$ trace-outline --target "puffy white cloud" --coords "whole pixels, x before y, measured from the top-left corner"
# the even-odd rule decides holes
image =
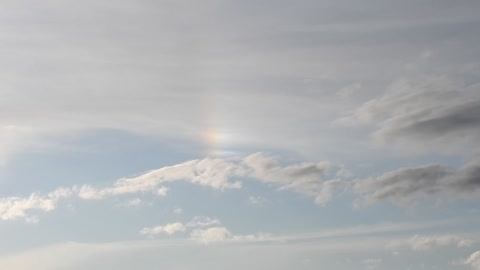
[[[224,227],[211,227],[206,229],[196,229],[191,232],[190,238],[195,241],[204,244],[209,244],[225,242],[251,242],[266,241],[271,240],[270,236],[261,234],[262,235],[238,235],[234,234]]]
[[[143,228],[140,232],[140,234],[145,235],[156,235],[162,233],[169,235],[170,235],[174,234],[178,232],[182,232],[186,231],[187,227],[181,223],[177,222],[175,223],[170,223],[163,226],[158,226],[150,228]]]
[[[410,249],[416,251],[427,251],[439,247],[443,247],[452,246],[460,248],[469,247],[473,244],[473,241],[461,237],[456,235],[439,235],[429,236],[415,235],[407,240],[399,241],[393,241],[387,246],[392,249]]]
[[[193,228],[202,227],[207,227],[215,225],[220,225],[221,223],[218,219],[207,217],[200,216],[196,216],[189,222],[187,224],[188,227],[195,227]]]
[[[170,223],[165,225],[148,228],[144,228],[140,230],[140,234],[150,236],[161,234],[172,235],[178,232],[190,231],[190,239],[203,244],[208,244],[228,241],[231,242],[242,242],[265,241],[271,239],[269,235],[237,235],[230,232],[227,228],[220,226],[221,222],[217,219],[211,218],[209,217],[197,216],[185,224],[180,222]]]
[[[232,236],[231,232],[224,227],[210,227],[212,228],[204,229],[199,229],[192,231],[191,235],[191,239],[199,242],[205,244],[207,244],[219,242],[223,242],[225,241]]]
[[[472,269],[479,270],[480,270],[480,251],[477,251],[473,253],[465,260],[464,264],[468,265],[472,267]]]
[[[43,196],[33,193],[29,196],[24,198],[18,197],[10,197],[0,198],[0,219],[5,220],[13,220],[17,219],[22,218],[29,222],[35,223],[38,222],[38,218],[32,214],[32,212],[39,211],[44,212],[48,212],[54,210],[57,206],[59,200],[63,198],[71,196],[72,192],[70,189],[63,188],[59,188]]]

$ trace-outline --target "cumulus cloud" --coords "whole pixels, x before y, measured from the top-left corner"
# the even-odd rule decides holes
[[[221,222],[217,219],[211,218],[209,217],[197,216],[185,224],[180,222],[170,223],[165,225],[148,228],[143,228],[140,232],[141,235],[152,236],[160,234],[172,235],[176,233],[190,231],[190,239],[203,244],[208,244],[228,241],[232,242],[259,241],[263,241],[268,239],[268,235],[236,235],[230,232],[227,228],[220,226]]]
[[[469,256],[469,258],[465,260],[464,264],[468,265],[472,267],[472,269],[479,270],[480,270],[480,251],[477,251],[473,253]]]
[[[18,197],[10,197],[0,198],[0,219],[5,220],[13,220],[21,218],[29,222],[34,223],[38,222],[38,217],[32,214],[32,212],[48,212],[54,210],[57,206],[59,200],[66,197],[71,196],[72,193],[70,189],[63,188],[59,188],[51,192],[46,195],[40,195],[33,193],[29,196],[24,198]]]
[[[217,219],[208,217],[200,216],[196,216],[189,222],[187,224],[188,227],[195,227],[193,228],[202,227],[207,227],[215,225],[219,225],[221,222]]]
[[[170,235],[174,234],[178,232],[182,232],[186,231],[186,226],[181,223],[177,222],[175,223],[170,223],[163,226],[158,226],[150,228],[143,228],[140,232],[140,234],[145,235],[156,235],[162,233],[169,235]]]
[[[223,227],[212,227],[205,229],[197,229],[192,231],[190,237],[194,241],[204,244],[208,244],[226,242],[249,242],[266,241],[271,238],[267,235],[237,235],[230,232],[227,228]]]
[[[469,247],[473,244],[473,241],[461,237],[456,235],[439,235],[429,236],[415,235],[407,240],[399,241],[394,241],[389,244],[388,247],[389,248],[397,250],[400,249],[410,249],[416,251],[427,251],[439,247],[443,247],[452,246],[460,248]]]
[[[211,228],[200,230],[194,230],[191,234],[191,239],[197,241],[201,243],[208,244],[218,242],[222,242],[226,240],[232,236],[231,232],[224,227],[211,227]]]
[[[454,168],[449,166],[436,164],[410,168],[403,168],[385,173],[379,176],[355,181],[354,186],[354,191],[363,196],[358,205],[368,205],[383,200],[387,200],[398,205],[409,205],[416,202],[427,199],[442,200],[447,199],[451,200],[465,198],[469,199],[473,198],[477,198],[480,193],[480,159],[476,158],[460,168]]]
[[[384,94],[363,104],[350,115],[336,121],[348,125],[355,125],[372,124],[377,128],[372,135],[378,141],[388,143],[413,144],[415,149],[426,147],[431,150],[441,151],[451,147],[474,142],[480,138],[480,84],[466,85],[445,77],[425,77],[414,79],[405,78],[397,80],[388,87]]]

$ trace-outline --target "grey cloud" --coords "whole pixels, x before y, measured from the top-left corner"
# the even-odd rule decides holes
[[[355,193],[363,195],[360,201],[361,205],[368,205],[382,200],[386,200],[398,205],[407,206],[423,200],[434,200],[438,201],[447,200],[470,199],[477,199],[480,194],[480,161],[478,158],[471,161],[461,168],[455,168],[448,166],[437,164],[411,168],[404,168],[385,173],[379,176],[360,180],[356,180],[353,186]]]
[[[419,150],[446,151],[453,150],[457,147],[464,147],[473,143],[480,138],[480,85],[476,84],[468,86],[445,77],[424,77],[416,80],[406,79],[398,80],[391,84],[384,94],[363,104],[351,115],[336,121],[341,123],[353,125],[368,124],[374,125],[377,129],[372,133],[374,140],[387,144],[405,146],[409,149]]]

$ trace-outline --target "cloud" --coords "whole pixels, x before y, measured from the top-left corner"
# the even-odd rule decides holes
[[[278,186],[279,190],[292,190],[315,198],[315,204],[324,205],[332,198],[333,189],[342,185],[342,181],[338,179],[327,181],[322,180],[328,173],[332,165],[328,162],[321,162],[317,163],[307,162],[292,165],[280,166],[278,158],[262,153],[256,153],[245,157],[225,159],[219,158],[209,158],[190,161],[176,165],[164,167],[133,178],[120,179],[108,187],[99,189],[84,185],[80,189],[79,196],[85,199],[99,199],[118,195],[151,192],[164,196],[167,190],[163,185],[175,181],[185,181],[219,190],[232,189],[238,189],[242,187],[241,178],[250,178],[268,184]]]
[[[441,235],[429,236],[415,235],[407,240],[399,241],[394,241],[390,243],[387,247],[395,250],[402,249],[410,249],[414,251],[427,251],[439,247],[443,247],[452,246],[460,248],[470,247],[473,243],[473,241],[454,235]]]
[[[438,201],[460,199],[476,199],[480,193],[480,158],[475,158],[461,168],[454,168],[449,166],[436,164],[410,168],[403,168],[388,172],[379,176],[355,181],[354,188],[355,193],[363,195],[358,205],[366,205],[375,203],[381,200],[387,200],[397,205],[401,205],[405,206],[426,199],[433,199]]]
[[[383,260],[381,259],[367,259],[362,262],[366,265],[366,269],[371,270],[377,269],[383,264]]]
[[[191,234],[191,239],[201,243],[207,244],[226,241],[226,240],[232,236],[231,232],[224,227],[211,227],[211,228],[200,230],[194,230]]]
[[[166,196],[168,189],[161,185],[175,181],[185,181],[196,184],[222,190],[227,189],[237,189],[241,187],[241,183],[237,181],[230,182],[229,178],[245,175],[244,168],[240,167],[233,163],[226,160],[209,158],[201,160],[195,160],[172,166],[167,166],[144,174],[137,177],[120,179],[115,182],[110,186],[103,188],[95,188],[89,185],[80,186],[78,193],[80,198],[87,199],[102,199],[113,196],[150,192],[160,196]]]
[[[178,207],[173,210],[173,214],[177,215],[181,215],[183,213],[183,209]]]
[[[182,232],[186,231],[186,226],[181,223],[177,222],[175,223],[170,223],[163,226],[158,226],[151,228],[143,228],[140,232],[140,234],[145,235],[156,235],[162,233],[169,235],[170,235],[174,234],[178,232]]]
[[[464,146],[476,142],[480,137],[480,84],[474,84],[466,86],[449,78],[437,76],[439,77],[424,77],[413,79],[404,78],[394,81],[387,89],[384,94],[366,102],[348,116],[336,121],[347,125],[374,125],[376,129],[372,134],[374,139],[379,142],[398,145],[409,146],[414,145],[408,149],[423,149],[437,151],[453,150],[452,147]]]
[[[477,251],[473,253],[469,256],[469,258],[465,260],[464,264],[468,265],[472,267],[472,269],[479,270],[480,270],[480,251]]]
[[[148,228],[143,228],[140,232],[140,234],[145,235],[149,235],[151,236],[163,233],[163,234],[172,235],[178,232],[184,232],[193,228],[209,227],[220,224],[220,220],[207,217],[199,216],[195,216],[192,220],[185,224],[179,222],[171,223],[164,225]]]
[[[254,180],[276,187],[280,190],[291,190],[314,198],[314,202],[319,205],[325,205],[331,200],[335,189],[344,187],[345,183],[341,179],[323,180],[328,174],[332,166],[329,162],[321,162],[317,163],[307,162],[297,164],[282,166],[277,158],[261,153],[257,153],[241,158],[209,158],[194,160],[171,166],[163,167],[132,178],[123,178],[103,187],[95,187],[90,185],[74,186],[70,188],[58,189],[44,197],[40,197],[33,192],[29,198],[11,197],[1,198],[4,220],[11,220],[22,217],[26,217],[25,210],[34,209],[49,211],[54,209],[59,198],[76,196],[81,199],[88,200],[97,200],[124,195],[153,194],[159,196],[166,196],[168,191],[167,184],[176,181],[185,181],[189,183],[208,187],[215,190],[240,189],[243,181],[247,179]],[[339,167],[341,172],[344,167]]]
[[[342,187],[343,181],[339,179],[324,181],[321,179],[327,176],[332,166],[328,161],[316,163],[307,162],[303,163],[285,166],[281,166],[278,160],[271,156],[261,153],[257,153],[246,157],[243,161],[250,170],[249,176],[261,182],[275,185],[279,187],[279,190],[292,190],[309,196],[314,197],[314,202],[319,205],[324,205],[331,200],[333,190],[337,187]]]
[[[250,204],[255,205],[267,205],[273,203],[270,200],[264,197],[260,196],[249,196],[248,201]]]
[[[170,182],[179,181],[186,181],[191,183],[209,187],[220,190],[241,188],[241,182],[237,181],[228,181],[234,177],[240,177],[246,175],[246,169],[231,161],[217,158],[205,158],[207,159],[194,160],[172,166],[168,166],[157,169],[133,178],[126,178],[118,180],[110,186],[103,188],[94,188],[90,186],[81,186],[79,193],[80,197],[86,199],[101,199],[112,196],[150,192],[162,196],[166,196],[168,189],[162,185]]]
[[[270,238],[266,235],[236,235],[230,232],[227,228],[219,226],[221,223],[218,219],[214,219],[209,217],[196,216],[189,222],[185,224],[180,222],[170,223],[165,225],[148,228],[143,228],[140,232],[141,235],[153,236],[159,234],[173,235],[178,232],[190,231],[190,239],[203,244],[207,244],[223,242],[227,241],[232,242],[241,242],[264,241]]]
[[[38,218],[34,215],[31,214],[31,212],[39,211],[44,212],[48,212],[54,210],[57,206],[59,200],[63,198],[69,197],[72,193],[70,189],[63,188],[59,188],[44,196],[33,193],[29,196],[25,198],[17,197],[10,197],[0,198],[0,219],[5,220],[13,220],[21,218],[25,219],[28,222],[34,223],[38,222]]]
[[[209,244],[225,242],[250,242],[267,241],[271,240],[270,236],[262,234],[260,235],[236,235],[230,232],[227,228],[223,227],[211,227],[206,229],[196,229],[191,232],[190,239],[203,244]]]
[[[222,223],[217,219],[201,216],[196,216],[189,222],[187,224],[188,227],[194,227],[192,228],[203,227],[207,227],[215,225],[219,225]]]

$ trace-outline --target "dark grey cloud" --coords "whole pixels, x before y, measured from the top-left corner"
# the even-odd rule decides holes
[[[435,164],[411,168],[403,168],[385,173],[379,176],[355,181],[354,186],[355,193],[362,195],[360,204],[371,204],[379,201],[386,200],[398,205],[410,205],[423,200],[432,200],[436,201],[466,199],[480,199],[480,159],[476,158],[471,161],[462,167],[456,168],[444,165]]]
[[[363,124],[374,125],[376,129],[371,136],[377,141],[403,145],[414,145],[410,149],[448,150],[460,145],[469,145],[480,139],[480,84],[466,85],[461,81],[442,76],[435,77],[425,77],[414,79],[399,79],[390,85],[384,94],[365,103],[349,116],[338,121],[343,123],[356,125]]]

